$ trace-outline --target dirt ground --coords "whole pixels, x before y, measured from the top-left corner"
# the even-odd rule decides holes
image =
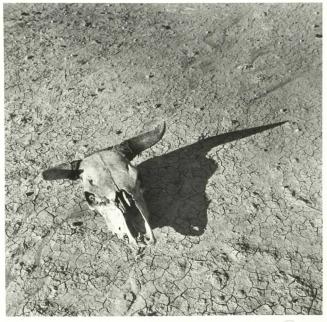
[[[226,4],[196,5],[28,4],[4,4],[4,17],[6,164],[6,287],[7,316],[48,315],[192,315],[239,314],[322,314],[322,245],[321,180],[322,4]],[[80,158],[98,149],[108,147],[149,129],[162,120],[166,120],[167,132],[161,141],[136,159],[145,178],[146,198],[152,217],[151,222],[158,244],[147,249],[144,256],[137,257],[129,247],[109,232],[102,217],[87,210],[80,181],[45,182],[39,174],[49,166]]]

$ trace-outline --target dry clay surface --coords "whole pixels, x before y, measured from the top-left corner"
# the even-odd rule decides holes
[[[6,159],[6,256],[7,314],[11,316],[30,315],[199,315],[222,314],[321,314],[322,289],[321,210],[321,4],[253,4],[169,5],[5,4],[4,9]],[[40,175],[43,170],[58,163],[74,160],[150,129],[161,120],[166,120],[167,132],[159,143],[135,159],[144,177],[147,202],[152,215],[151,222],[157,242],[140,256],[108,231],[103,218],[86,209],[80,181],[45,182]],[[289,121],[275,126],[266,126],[281,121]]]

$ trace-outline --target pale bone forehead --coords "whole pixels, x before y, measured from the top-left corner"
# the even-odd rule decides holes
[[[115,198],[115,191],[123,189],[132,194],[135,190],[137,178],[137,169],[129,163],[127,159],[119,153],[110,150],[108,151],[102,151],[91,155],[87,157],[81,162],[80,169],[83,170],[81,176],[83,181],[84,189],[91,192],[105,196]]]

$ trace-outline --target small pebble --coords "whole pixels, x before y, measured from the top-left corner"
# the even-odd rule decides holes
[[[200,230],[198,226],[195,226],[191,225],[191,227],[193,230],[198,232]]]
[[[172,28],[168,25],[162,25],[163,28],[167,30],[170,30]]]
[[[83,224],[83,222],[81,221],[76,221],[78,222],[73,222],[72,225],[75,226],[82,226]]]

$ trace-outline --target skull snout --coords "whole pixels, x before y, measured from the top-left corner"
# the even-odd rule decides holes
[[[130,195],[127,191],[123,190],[117,192],[116,199],[116,204],[123,214],[127,227],[132,238],[131,242],[135,244],[140,247],[143,247],[149,245],[154,245],[155,241],[152,230],[148,222],[148,215],[146,207],[145,202],[142,196],[135,198],[135,196]]]

